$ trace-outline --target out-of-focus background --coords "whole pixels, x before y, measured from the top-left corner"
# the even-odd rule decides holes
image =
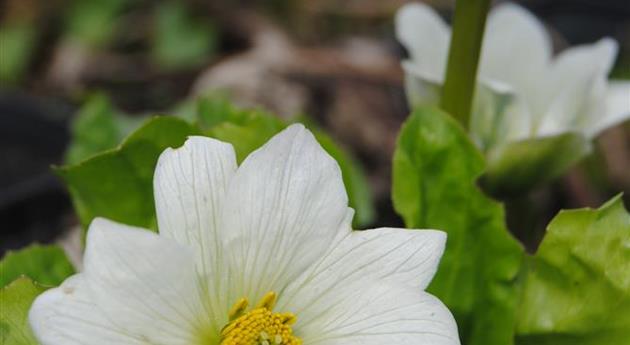
[[[393,15],[405,1],[361,0],[280,0],[256,1],[162,0],[3,0],[0,7],[0,256],[8,249],[19,248],[31,242],[53,242],[78,225],[66,189],[50,168],[72,159],[73,152],[65,152],[76,128],[75,117],[83,105],[96,96],[117,112],[133,117],[176,112],[186,100],[220,90],[238,105],[262,107],[286,119],[304,114],[354,155],[366,170],[376,210],[372,226],[402,226],[390,202],[391,160],[397,133],[409,111],[402,88],[403,73],[398,63],[405,53],[393,35]],[[522,198],[506,200],[509,228],[533,250],[548,220],[562,208],[597,206],[619,192],[630,191],[630,125],[626,123],[608,130],[596,140],[595,152],[562,178]],[[626,0],[530,0],[517,2],[533,12],[549,27],[557,52],[570,45],[593,42],[607,35],[620,42],[620,52],[611,77],[630,79],[630,3]],[[455,1],[426,1],[449,19]]]

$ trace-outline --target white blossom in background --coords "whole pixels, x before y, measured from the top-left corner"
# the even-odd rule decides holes
[[[37,298],[29,313],[30,324],[38,340],[44,345],[104,344],[203,345],[304,344],[337,345],[459,345],[456,323],[450,312],[439,300],[423,291],[433,277],[444,248],[445,233],[432,230],[415,231],[389,228],[360,231],[351,231],[352,210],[347,206],[347,198],[338,165],[321,147],[310,132],[300,125],[293,125],[274,137],[237,167],[234,150],[231,145],[206,137],[190,137],[182,148],[166,150],[159,159],[153,179],[159,234],[103,219],[94,219],[88,231],[83,271],[67,279],[60,287],[49,290]]]
[[[518,140],[550,136],[571,132],[581,133],[590,140],[605,129],[623,121],[630,116],[630,82],[609,82],[607,78],[617,53],[617,43],[608,37],[595,43],[573,47],[553,56],[551,39],[543,25],[531,13],[514,4],[502,4],[492,9],[488,18],[481,52],[477,88],[474,100],[470,126],[473,137],[483,149]],[[412,104],[437,104],[445,76],[450,40],[450,29],[433,9],[418,2],[403,6],[396,15],[396,37],[408,50],[410,58],[402,62],[406,77],[406,92]]]

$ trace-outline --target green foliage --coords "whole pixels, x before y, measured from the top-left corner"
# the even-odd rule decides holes
[[[95,95],[88,99],[76,115],[72,124],[72,141],[66,154],[65,162],[71,164],[76,163],[98,152],[106,150],[116,146],[122,139],[116,125],[116,120],[113,114],[114,110],[112,105],[104,95]]]
[[[58,285],[66,278],[74,273],[74,269],[61,248],[55,245],[42,245],[34,244],[17,251],[10,251],[4,256],[0,262],[0,286],[5,286],[20,276],[24,275],[42,284],[52,286]]]
[[[73,127],[73,139],[67,153],[67,163],[73,164],[57,170],[67,183],[77,211],[84,227],[97,215],[133,225],[155,228],[155,218],[152,188],[153,169],[161,152],[167,147],[179,147],[185,140],[186,136],[200,131],[204,134],[232,144],[235,149],[238,161],[242,161],[245,157],[287,126],[286,122],[261,110],[235,108],[226,98],[212,97],[182,104],[176,112],[180,118],[185,118],[187,122],[173,117],[158,118],[151,120],[135,132],[117,149],[103,152],[115,146],[123,135],[131,129],[138,126],[134,119],[117,113],[107,99],[101,95],[96,95],[89,100],[76,117]],[[312,130],[320,143],[340,164],[352,207],[357,211],[355,221],[358,226],[369,224],[373,220],[374,212],[368,184],[358,163],[323,132],[311,126]],[[92,158],[79,162],[87,157]]]
[[[78,41],[83,44],[91,46],[102,46],[106,44],[111,40],[116,28],[115,22],[117,18],[125,8],[132,0],[92,0],[88,1],[82,0],[74,0],[70,6],[66,20],[66,30],[71,39]]]
[[[586,156],[591,150],[590,142],[582,135],[577,133],[568,133],[550,137],[536,138],[519,141],[495,148],[488,153],[488,163],[487,170],[480,180],[485,190],[494,195],[503,196],[521,195],[542,184],[558,177],[570,167]]]
[[[5,82],[18,82],[23,76],[26,70],[35,46],[37,36],[36,27],[27,22],[25,23],[8,23],[0,27],[0,40],[1,44],[0,53],[0,81]]]
[[[65,162],[68,164],[75,164],[97,153],[113,148],[121,142],[123,138],[140,125],[143,118],[132,118],[118,112],[111,103],[107,97],[101,94],[97,94],[88,98],[75,117],[72,124],[72,140],[66,153]]]
[[[393,163],[393,196],[394,206],[409,228],[429,228],[445,230],[448,234],[447,247],[438,272],[429,289],[447,305],[457,320],[463,345],[504,345],[512,343],[514,324],[514,316],[518,292],[516,280],[523,258],[523,250],[516,240],[507,232],[504,222],[504,213],[501,205],[485,196],[475,185],[475,181],[484,169],[483,157],[457,122],[445,113],[433,108],[418,108],[405,123],[399,137]]]
[[[261,110],[249,109],[238,109],[234,107],[229,103],[225,101],[218,100],[216,105],[211,98],[200,103],[199,108],[199,125],[204,128],[207,135],[232,144],[236,152],[237,159],[239,163],[250,153],[261,146],[272,137],[288,125],[278,118]]]
[[[403,216],[408,227],[444,229],[449,235],[446,251],[439,270],[429,290],[446,303],[457,319],[463,344],[508,344],[529,345],[569,345],[630,344],[630,236],[630,217],[619,196],[597,210],[586,209],[561,212],[549,225],[548,232],[536,255],[526,259],[522,268],[522,249],[506,230],[500,205],[483,195],[475,186],[475,180],[484,170],[483,158],[469,141],[464,131],[448,116],[436,110],[421,108],[414,113],[403,127],[394,159],[394,176],[393,197],[396,210]],[[532,152],[514,146],[506,157],[504,163],[541,155],[547,157],[529,171],[507,170],[501,172],[517,180],[546,164],[556,171],[552,163],[564,164],[571,159],[550,148],[558,144],[567,155],[583,146],[581,140],[569,134],[540,143]]]
[[[127,224],[154,229],[156,224],[152,188],[153,173],[158,157],[167,147],[180,147],[187,137],[197,133],[194,127],[182,120],[171,117],[156,117],[148,120],[122,143],[119,147],[92,157],[78,164],[58,168],[57,172],[65,181],[70,191],[76,209],[83,226],[86,227],[94,217],[101,216]]]
[[[8,345],[36,345],[37,343],[28,324],[28,311],[34,300],[37,296],[46,290],[45,288],[25,277],[20,277],[0,290],[0,343]]]
[[[167,68],[184,68],[198,65],[204,62],[210,54],[214,52],[217,40],[215,27],[206,19],[197,19],[192,17],[182,1],[163,1],[157,5],[154,20],[154,34],[152,50],[153,57],[160,66]]]
[[[630,344],[630,215],[624,208],[621,197],[618,196],[597,210],[585,209],[562,211],[549,225],[547,234],[537,252],[529,261],[517,321],[517,345],[601,345],[606,344],[625,345]]]

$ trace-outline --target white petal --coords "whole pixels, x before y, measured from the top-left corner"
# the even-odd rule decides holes
[[[227,187],[237,168],[235,154],[231,145],[217,140],[205,137],[190,137],[180,149],[166,149],[159,158],[154,177],[154,189],[157,215],[160,234],[192,247],[195,251],[199,275],[208,277],[207,286],[214,286],[205,294],[209,297],[208,313],[215,315],[224,314],[229,307],[228,302],[224,297],[227,286],[227,268],[221,266],[223,262],[220,221],[221,209],[226,196]],[[217,323],[216,327],[223,327]]]
[[[29,312],[29,321],[34,334],[39,342],[44,345],[83,345],[87,343],[95,345],[124,344],[147,344],[141,340],[125,333],[106,318],[104,314],[92,303],[88,289],[84,282],[82,274],[78,274],[67,279],[60,287],[51,289],[45,292],[35,300]]]
[[[333,306],[312,323],[300,328],[295,328],[296,334],[302,337],[305,345],[380,345],[385,344],[408,345],[459,345],[457,327],[454,318],[445,306],[436,298],[420,290],[386,283],[378,283],[361,291],[357,291],[355,297],[346,299]]]
[[[617,52],[617,45],[614,40],[606,38],[594,44],[575,47],[567,50],[560,54],[553,64],[550,74],[551,79],[546,86],[549,107],[540,122],[537,134],[540,136],[556,134],[573,130],[583,132],[590,124],[590,116],[597,116],[605,111],[605,103],[607,77]]]
[[[516,91],[507,85],[493,81],[482,81],[477,84],[475,94],[470,122],[470,130],[472,137],[481,149],[485,151],[509,141],[516,140],[526,137],[531,127],[529,115],[523,102],[521,97],[515,94]]]
[[[439,102],[442,90],[442,86],[440,83],[430,76],[425,75],[417,66],[417,65],[408,60],[402,62],[402,66],[405,73],[404,79],[405,85],[405,93],[409,103],[412,107],[418,105],[437,105]]]
[[[602,131],[625,121],[630,117],[630,81],[610,81],[608,87],[605,106],[606,108],[604,118],[599,118],[596,113],[591,120],[592,126],[587,127],[587,133],[591,138],[597,135]]]
[[[84,278],[89,290],[92,301],[117,328],[149,343],[162,344],[193,344],[194,337],[200,335],[201,329],[207,330],[209,322],[200,293],[199,282],[196,272],[192,248],[183,246],[172,240],[161,237],[149,231],[119,224],[103,219],[95,219],[89,228],[86,245]]]
[[[421,75],[434,82],[441,84],[444,77],[448,53],[450,38],[450,29],[433,9],[426,5],[419,3],[412,3],[404,6],[397,12],[395,21],[397,39],[405,46],[409,53],[410,57],[410,62],[414,64]]]
[[[346,220],[347,198],[338,165],[321,147],[310,132],[301,125],[292,125],[274,137],[261,148],[246,158],[230,184],[223,217],[223,227],[230,230],[226,234],[226,250],[229,254],[234,280],[232,300],[243,297],[256,300],[272,290],[277,292],[293,280],[326,251]]]
[[[357,291],[376,282],[386,280],[409,286],[421,291],[429,284],[436,271],[443,252],[446,239],[445,233],[433,230],[416,230],[385,228],[361,231],[351,231],[347,227],[345,236],[324,256],[288,287],[282,294],[277,305],[277,309],[291,312],[299,315],[298,324],[309,324],[327,310],[355,295]]]
[[[522,100],[531,107],[530,111],[535,112],[540,105],[540,82],[551,59],[552,49],[551,41],[544,27],[533,15],[523,8],[517,5],[508,3],[497,6],[490,13],[486,27],[480,62],[480,79],[498,81],[509,85]]]

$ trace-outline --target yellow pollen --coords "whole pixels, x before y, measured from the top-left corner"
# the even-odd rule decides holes
[[[247,311],[248,302],[246,298],[239,299],[230,310],[229,315],[230,322],[224,327],[221,333],[221,340],[220,345],[301,345],[303,341],[293,335],[291,325],[295,324],[296,318],[292,313],[274,313],[273,310],[277,297],[273,291],[264,296],[254,309]]]

